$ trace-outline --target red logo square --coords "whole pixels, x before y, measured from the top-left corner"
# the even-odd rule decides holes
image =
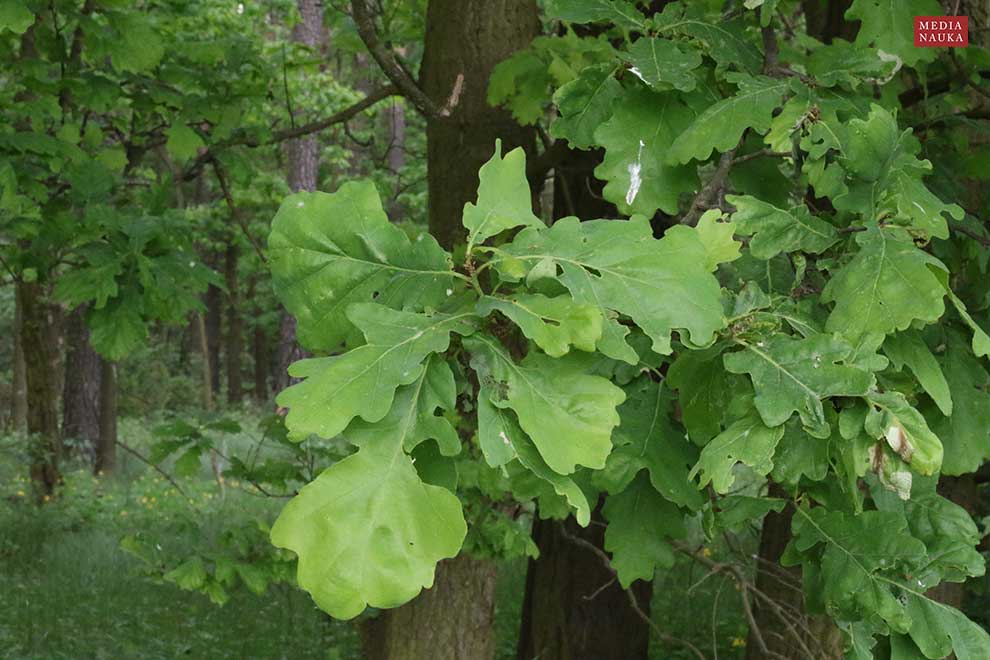
[[[925,48],[968,47],[968,16],[914,16],[914,46]]]

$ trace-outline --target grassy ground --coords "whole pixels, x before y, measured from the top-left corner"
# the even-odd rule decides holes
[[[199,591],[183,591],[161,575],[191,552],[209,559],[229,549],[231,529],[251,529],[260,552],[270,552],[257,521],[273,520],[283,501],[254,496],[233,481],[222,494],[205,462],[200,473],[180,481],[181,493],[163,477],[129,455],[121,454],[121,470],[113,479],[95,479],[82,468],[67,473],[66,495],[40,508],[30,502],[30,487],[23,474],[23,458],[10,451],[16,442],[0,448],[0,659],[164,658],[355,659],[360,657],[355,625],[333,621],[317,610],[307,595],[286,583],[268,585],[266,592],[257,595],[241,584],[226,589],[227,602],[221,608]],[[716,580],[704,580],[685,604],[682,594],[701,576],[685,565],[667,573],[657,581],[653,609],[662,614],[664,628],[707,649],[717,644],[720,658],[738,657],[738,638],[745,633],[740,620],[731,614],[737,607],[733,588]],[[501,566],[496,609],[496,636],[499,660],[513,659],[525,578],[525,560]],[[147,455],[151,440],[147,424],[125,419],[121,426],[121,439]],[[150,565],[120,548],[124,537],[132,537],[153,550]],[[653,658],[682,658],[682,649],[653,646]],[[233,453],[251,439],[231,437]]]

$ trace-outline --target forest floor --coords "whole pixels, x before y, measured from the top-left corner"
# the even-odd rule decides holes
[[[97,479],[80,467],[66,472],[65,495],[41,508],[32,505],[27,477],[15,470],[24,462],[7,460],[0,442],[0,657],[9,659],[154,658],[224,658],[357,660],[361,656],[355,625],[334,621],[315,608],[309,596],[288,584],[269,584],[264,593],[254,593],[243,585],[227,590],[227,601],[220,607],[199,591],[184,591],[161,575],[191,553],[208,558],[228,551],[233,529],[254,529],[246,544],[264,542],[258,521],[273,520],[284,501],[259,497],[233,482],[221,491],[204,458],[201,473],[178,480],[182,494],[159,473],[122,451],[119,470],[112,479]],[[661,612],[665,629],[704,648],[718,647],[719,658],[741,657],[745,624],[723,615],[734,610],[735,590],[718,580],[700,580],[687,607],[679,595],[704,576],[691,566],[661,574],[656,583],[653,612]],[[496,612],[498,660],[514,658],[526,564],[521,559],[501,567]],[[153,440],[146,423],[127,418],[121,422],[121,440],[147,456]],[[137,539],[153,548],[165,566],[149,565],[121,546],[124,539]],[[652,658],[684,658],[683,650],[653,645]],[[711,620],[719,620],[717,631],[711,629]]]

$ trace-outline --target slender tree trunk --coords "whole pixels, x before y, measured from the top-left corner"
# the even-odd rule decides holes
[[[63,413],[62,436],[75,442],[81,456],[91,465],[95,464],[100,431],[100,396],[101,358],[91,346],[86,321],[87,306],[79,306],[68,316],[66,324],[66,375],[63,393]]]
[[[227,327],[225,354],[227,377],[227,402],[232,403],[240,403],[243,397],[242,372],[243,346],[243,321],[240,308],[240,291],[238,277],[238,267],[240,250],[238,245],[232,237],[225,253],[225,282],[227,289],[227,305],[226,309]]]
[[[26,424],[29,435],[31,461],[30,474],[39,498],[52,495],[56,486],[62,481],[59,466],[62,452],[57,408],[58,394],[57,373],[53,368],[54,358],[52,352],[52,330],[48,306],[43,289],[38,283],[19,281],[17,285],[17,294],[22,316],[20,337],[25,359],[25,374],[27,398],[27,417]]]
[[[261,403],[267,401],[269,396],[268,377],[270,366],[269,343],[267,334],[259,321],[260,309],[255,307],[255,324],[253,336],[254,376],[254,394],[256,402]]]
[[[99,394],[99,435],[96,458],[94,469],[97,474],[107,474],[113,472],[116,466],[117,424],[117,367],[115,363],[105,359],[101,359],[101,372]]]
[[[209,364],[210,384],[214,398],[219,396],[221,379],[220,374],[220,356],[222,313],[222,290],[218,287],[210,285],[207,290],[205,297],[206,311],[204,321],[207,350],[206,355]],[[209,264],[212,268],[216,264]]]
[[[604,530],[599,523],[581,529],[572,518],[563,523],[538,519],[534,524],[534,539],[540,550],[540,559],[530,561],[517,654],[518,660],[569,660],[573,658],[594,658],[598,660],[645,660],[648,656],[650,629],[632,609],[627,595],[597,555],[567,538],[560,528],[562,523],[569,534],[582,538],[602,549]],[[642,610],[648,614],[653,584],[637,581],[631,588]],[[601,524],[600,512],[596,510],[594,520]]]
[[[387,209],[390,219],[394,222],[402,218],[403,210],[398,201],[398,197],[401,191],[402,182],[400,176],[401,172],[405,165],[406,118],[404,105],[400,99],[392,98],[385,110],[385,120],[387,124],[388,143],[386,153],[386,162],[394,181],[393,191]]]
[[[294,317],[283,309],[280,316],[279,333],[276,358],[275,391],[278,393],[298,381],[288,375],[288,367],[294,362],[306,356],[296,339],[296,321]]]
[[[490,107],[486,101],[488,80],[494,66],[517,50],[527,46],[540,29],[536,0],[430,0],[427,12],[427,27],[422,75],[423,91],[439,105],[449,108],[449,116],[427,119],[428,155],[429,229],[443,247],[450,248],[464,237],[460,216],[465,202],[476,199],[479,167],[491,158],[496,138],[502,138],[504,152],[521,145],[532,150],[535,136],[532,129],[518,126],[507,112]],[[435,586],[399,609],[383,611],[364,633],[366,658],[396,660],[427,658],[486,660],[494,656],[493,629],[495,562],[462,557],[437,566]]]
[[[202,388],[201,399],[204,410],[213,410],[213,397],[214,391],[212,385],[213,381],[210,355],[209,338],[206,324],[203,314],[196,314],[193,320],[198,348],[202,356]]]
[[[27,424],[27,391],[25,358],[22,341],[23,316],[20,296],[15,293],[14,347],[13,360],[13,384],[11,417],[14,431],[25,431]]]

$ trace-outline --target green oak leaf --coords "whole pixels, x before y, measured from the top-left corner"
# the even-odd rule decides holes
[[[968,311],[965,303],[948,287],[948,273],[944,272],[940,274],[940,278],[950,300],[963,321],[973,331],[972,348],[974,354],[978,357],[983,357],[990,356],[990,336],[979,325]]]
[[[935,0],[854,0],[846,13],[846,18],[850,20],[858,20],[862,22],[855,41],[855,45],[864,47],[873,46],[879,50],[896,57],[906,66],[914,66],[920,62],[929,62],[934,60],[937,54],[936,50],[931,48],[918,48],[914,46],[913,16],[939,16],[944,13],[941,5]]]
[[[604,548],[612,555],[611,565],[615,570],[622,588],[626,589],[637,579],[652,581],[657,568],[670,568],[674,562],[674,551],[666,539],[679,538],[686,536],[684,516],[677,507],[668,501],[655,490],[645,474],[639,474],[624,491],[607,496],[603,509],[603,513],[608,522],[605,534]]]
[[[909,635],[926,658],[944,658],[953,653],[958,660],[990,660],[990,634],[980,626],[969,619],[959,610],[931,599],[915,589],[905,588],[907,612],[912,621]]]
[[[525,152],[520,146],[501,157],[501,140],[496,140],[495,152],[491,159],[480,168],[477,204],[469,202],[465,204],[463,214],[463,226],[468,229],[468,253],[474,246],[508,229],[524,225],[543,226],[542,221],[533,214],[529,186],[525,172]]]
[[[687,128],[695,114],[674,94],[659,94],[646,89],[637,88],[626,93],[609,120],[598,127],[594,134],[595,143],[605,148],[605,157],[595,170],[595,176],[607,183],[602,194],[628,216],[639,212],[651,218],[658,209],[672,215],[678,212],[680,194],[694,192],[699,182],[694,167],[667,163],[666,153],[678,134]]]
[[[891,589],[898,585],[888,575],[898,575],[898,569],[909,569],[926,560],[925,545],[909,533],[905,516],[893,512],[869,511],[853,515],[820,507],[809,509],[797,507],[792,526],[793,539],[784,556],[787,564],[802,562],[806,567],[818,561],[810,551],[821,544],[825,548],[820,560],[821,581],[823,586],[823,598],[828,611],[844,619],[853,621],[878,616],[897,632],[906,632],[911,626],[911,619]]]
[[[576,301],[596,305],[605,319],[599,350],[610,357],[636,364],[639,358],[624,339],[629,330],[618,323],[611,311],[627,315],[652,339],[654,352],[669,354],[671,329],[683,329],[695,345],[705,345],[724,324],[718,282],[707,269],[709,257],[696,229],[680,226],[671,228],[661,240],[654,239],[649,223],[641,216],[625,222],[600,220],[581,222],[572,217],[560,220],[548,229],[524,228],[504,250],[516,263],[521,262],[528,268],[549,264],[551,273],[560,268],[557,278],[568,289]]]
[[[753,237],[748,244],[752,255],[761,259],[769,259],[782,252],[800,251],[820,254],[837,242],[839,238],[834,228],[827,222],[811,215],[806,206],[802,205],[784,210],[751,196],[727,195],[725,199],[737,209],[732,217],[737,233]]]
[[[547,16],[576,24],[599,22],[612,22],[619,26],[629,29],[636,28],[643,28],[646,24],[645,18],[632,1],[626,0],[549,0],[545,9]]]
[[[167,140],[166,144],[166,148],[171,156],[180,162],[188,160],[196,156],[200,148],[205,146],[204,142],[197,132],[184,123],[178,122],[171,125],[166,131]]]
[[[724,215],[717,209],[711,209],[702,214],[697,223],[696,228],[698,235],[705,247],[707,255],[706,264],[707,269],[713,272],[717,270],[719,264],[733,262],[741,256],[740,248],[742,243],[734,240],[733,236],[737,228],[736,223],[723,221]]]
[[[570,357],[554,358],[531,351],[522,362],[516,363],[494,338],[480,333],[464,339],[464,344],[471,354],[471,366],[477,373],[482,386],[489,389],[492,402],[497,408],[514,410],[523,430],[533,441],[549,467],[561,475],[573,473],[578,464],[598,470],[603,467],[612,447],[611,437],[613,428],[620,422],[616,408],[625,398],[624,392],[604,378],[586,374],[583,361]]]
[[[557,494],[564,498],[575,513],[578,524],[585,527],[590,523],[591,509],[584,492],[571,477],[562,475],[551,469],[541,455],[534,442],[522,431],[512,410],[498,408],[491,401],[489,397],[495,392],[489,387],[479,394],[479,433],[489,436],[497,436],[497,442],[501,442],[511,448],[514,457],[518,459],[520,465],[539,479],[549,484]],[[486,420],[482,420],[481,415],[485,407],[491,411]],[[484,426],[491,427],[484,430]]]
[[[933,400],[945,416],[952,415],[953,405],[950,388],[937,360],[918,331],[907,330],[886,337],[883,346],[883,352],[890,360],[895,369],[900,370],[907,366],[924,389]]]
[[[111,361],[117,361],[145,343],[148,335],[148,329],[141,312],[141,303],[130,297],[112,298],[104,307],[91,309],[87,316],[87,321],[90,331],[90,342],[98,354]]]
[[[700,483],[702,487],[710,483],[716,492],[724,494],[728,492],[734,482],[733,467],[740,462],[744,463],[761,475],[767,475],[773,468],[772,458],[777,445],[784,433],[784,427],[768,428],[758,416],[752,414],[735,422],[709,442],[702,450],[699,460],[689,474],[690,480],[701,473]]]
[[[343,341],[360,337],[344,311],[349,303],[374,301],[395,308],[418,310],[437,306],[445,300],[453,282],[449,257],[430,236],[426,235],[414,242],[387,219],[373,182],[345,182],[336,193],[297,193],[286,198],[274,219],[269,240],[269,254],[276,293],[284,305],[298,319],[297,332],[300,343],[313,350],[329,351],[337,349]]]
[[[939,438],[932,432],[924,418],[906,399],[903,394],[895,391],[869,393],[867,400],[876,407],[866,421],[866,429],[874,438],[883,438],[895,453],[922,475],[931,475],[940,469],[943,458],[943,446]]]
[[[370,444],[326,470],[286,505],[271,530],[271,543],[298,554],[298,585],[310,593],[319,607],[337,619],[352,619],[369,606],[381,608],[396,607],[414,598],[423,588],[432,587],[436,562],[457,555],[467,532],[458,498],[447,489],[423,483],[397,436]]]
[[[672,398],[668,389],[646,376],[642,376],[625,387],[627,398],[619,408],[620,424],[613,434],[615,448],[609,456],[604,470],[595,474],[594,483],[611,493],[623,491],[641,470],[648,469],[652,487],[673,503],[694,510],[701,508],[702,499],[698,490],[688,477],[689,471],[698,459],[698,450],[684,438],[683,429],[679,429],[672,420]]]
[[[443,456],[453,456],[460,452],[461,444],[455,429],[447,419],[436,414],[437,409],[451,411],[455,409],[456,389],[453,374],[448,364],[437,356],[428,356],[417,379],[411,384],[397,389],[390,409],[386,416],[376,422],[369,422],[359,418],[353,421],[343,434],[353,444],[361,446],[398,438],[406,452],[411,452],[424,441],[434,439]]]
[[[815,481],[821,481],[828,475],[830,444],[842,441],[837,437],[837,429],[833,428],[831,437],[827,439],[817,438],[806,432],[796,420],[792,420],[785,425],[784,434],[779,443],[775,456],[772,477],[777,483],[797,486],[803,477]]]
[[[602,333],[603,318],[598,308],[589,304],[576,303],[569,295],[550,297],[539,294],[518,293],[507,297],[484,296],[477,302],[478,315],[485,316],[496,310],[502,313],[520,327],[524,335],[537,344],[544,352],[553,357],[559,357],[569,352],[571,346],[583,351],[593,352]]]
[[[668,157],[673,162],[686,163],[692,160],[708,160],[713,150],[725,153],[736,146],[746,129],[752,129],[759,133],[765,133],[770,129],[773,112],[780,104],[783,96],[788,89],[788,82],[763,76],[755,77],[743,74],[729,73],[726,79],[739,87],[735,95],[712,104],[698,116],[690,126],[678,136],[669,150]]]
[[[692,72],[702,64],[702,56],[695,50],[684,50],[677,42],[661,38],[641,37],[627,50],[626,59],[632,66],[631,71],[648,85],[662,89],[671,87],[684,92],[690,92],[695,88],[697,81]]]
[[[613,105],[622,94],[622,87],[614,77],[615,69],[610,63],[585,68],[576,79],[560,87],[554,95],[554,102],[558,108],[560,116],[551,125],[550,133],[553,137],[566,139],[571,146],[580,149],[589,149],[596,145],[594,137],[594,131],[611,116]]]
[[[942,472],[948,475],[958,475],[976,471],[990,456],[990,393],[986,390],[990,384],[990,377],[979,360],[971,353],[958,332],[951,332],[948,338],[946,351],[941,359],[953,406],[949,417],[930,410],[926,416],[932,430],[942,441],[944,448]]]
[[[364,332],[367,343],[339,356],[299,360],[290,367],[289,373],[303,381],[282,391],[277,398],[278,404],[289,409],[286,420],[292,438],[301,440],[311,434],[329,439],[341,433],[356,416],[368,422],[377,423],[389,414],[397,387],[415,382],[421,376],[423,360],[433,353],[440,353],[448,349],[450,332],[466,335],[473,331],[471,313],[423,315],[399,311],[371,303],[354,303],[346,309],[349,319]]]
[[[721,431],[721,420],[732,394],[731,377],[724,368],[721,357],[726,347],[723,342],[704,350],[680,352],[668,371],[667,384],[679,392],[678,400],[681,410],[683,421],[693,442],[702,446]]]
[[[754,343],[740,342],[745,350],[724,355],[724,363],[727,371],[738,374],[749,373],[757,395],[753,402],[767,426],[777,426],[786,422],[797,411],[804,425],[815,437],[828,438],[829,428],[821,401],[831,396],[863,396],[875,385],[873,374],[848,364],[853,351],[851,345],[839,336],[823,334],[797,340],[785,335],[776,335],[767,340]]]
[[[941,261],[916,247],[907,231],[900,228],[879,226],[873,222],[855,236],[860,248],[852,260],[835,274],[822,291],[821,301],[836,303],[826,323],[826,331],[840,333],[858,348],[869,334],[888,334],[897,330],[905,330],[914,321],[932,322],[941,317],[944,311],[945,290],[936,273],[947,270]]]
[[[700,44],[707,55],[714,59],[720,69],[735,69],[754,74],[761,70],[763,63],[762,53],[748,34],[748,22],[741,19],[726,19],[721,16],[716,21],[706,14],[704,7],[687,3],[673,2],[666,5],[662,13],[653,17],[654,25],[661,35],[676,34],[691,38]]]
[[[715,514],[713,522],[719,529],[736,529],[748,524],[761,521],[770,511],[781,512],[786,504],[786,500],[769,497],[758,497],[739,495],[731,495],[718,499],[718,510]]]
[[[495,406],[491,401],[495,395],[492,386],[483,386],[479,388],[477,400],[478,412],[478,437],[479,445],[488,464],[492,467],[501,467],[518,457],[511,434],[515,432],[522,433],[510,410],[502,409]]]

